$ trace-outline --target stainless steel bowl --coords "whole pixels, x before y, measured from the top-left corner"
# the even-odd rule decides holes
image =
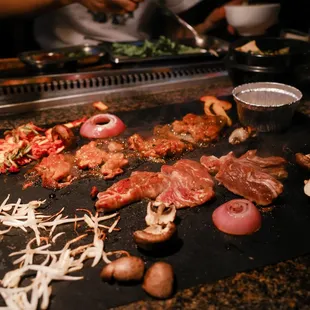
[[[236,101],[239,120],[245,126],[251,126],[262,132],[281,131],[288,128],[290,125],[295,111],[302,97],[301,91],[294,87],[285,84],[270,82],[258,82],[245,84],[235,87],[232,92],[235,101]]]

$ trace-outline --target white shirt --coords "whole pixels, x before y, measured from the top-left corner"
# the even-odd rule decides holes
[[[145,26],[154,11],[154,0],[146,0],[140,3],[138,9],[133,13],[133,17],[128,19],[124,25],[115,25],[110,18],[105,24],[94,20],[93,14],[86,8],[79,4],[72,4],[57,10],[43,15],[36,19],[34,27],[34,34],[37,41],[42,48],[49,49],[89,43],[90,44],[99,43],[85,38],[86,36],[97,37],[103,40],[112,42],[115,41],[125,41],[142,40],[148,38],[148,34]],[[166,0],[166,5],[177,14],[188,9],[196,4],[201,0]]]

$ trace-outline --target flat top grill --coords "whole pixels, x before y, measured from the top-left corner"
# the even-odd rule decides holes
[[[212,74],[226,71],[222,62],[214,62],[212,63],[203,63],[146,68],[130,69],[107,70],[69,74],[62,74],[39,76],[28,78],[22,78],[6,80],[0,80],[0,106],[9,103],[23,102],[33,100],[57,97],[64,95],[71,95],[99,90],[133,86],[149,83],[153,83],[166,81],[188,79],[197,76]]]

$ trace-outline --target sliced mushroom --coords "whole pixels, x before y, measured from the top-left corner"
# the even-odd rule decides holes
[[[304,182],[305,184],[304,189],[304,193],[308,196],[310,197],[310,180],[305,180]]]
[[[307,155],[300,153],[296,153],[295,156],[297,164],[302,167],[308,169],[310,169],[310,154],[305,154]]]
[[[232,121],[225,111],[224,107],[220,104],[222,103],[217,103],[213,104],[212,108],[215,114],[216,115],[224,117],[226,120],[226,122],[227,126],[231,126],[232,125]]]
[[[229,143],[232,144],[238,144],[243,142],[247,140],[250,136],[254,136],[255,135],[255,131],[250,127],[242,127],[235,129],[231,134],[229,138]]]
[[[204,102],[204,111],[206,115],[208,115],[215,116],[213,115],[221,116],[226,119],[226,122],[228,126],[232,126],[232,121],[225,111],[229,110],[232,106],[230,102],[222,100],[220,100],[213,96],[205,96],[200,98],[200,100]]]
[[[57,125],[53,127],[51,133],[53,140],[57,140],[58,139],[62,140],[65,147],[68,148],[74,145],[76,141],[76,139],[72,130],[69,128],[63,125]]]
[[[128,257],[123,257],[116,260],[105,266],[101,271],[100,276],[103,280],[108,282],[114,279],[121,282],[130,281],[139,281],[143,278],[145,267],[143,260],[141,258],[133,256]]]
[[[167,207],[165,205],[161,204],[157,206],[151,202],[150,202],[147,207],[147,214],[145,218],[145,219],[147,226],[149,226],[157,224],[167,224],[174,221],[176,214],[176,210],[175,206],[171,206]]]
[[[157,262],[152,265],[147,271],[145,275],[143,284],[142,288],[150,295],[157,298],[162,299],[168,298],[172,295],[173,291],[174,279],[174,272],[172,267],[170,264],[163,262]]]
[[[137,231],[133,233],[134,240],[139,247],[146,250],[155,250],[164,246],[173,239],[176,235],[177,228],[175,224],[171,222],[167,224],[155,224],[147,227],[146,229]]]

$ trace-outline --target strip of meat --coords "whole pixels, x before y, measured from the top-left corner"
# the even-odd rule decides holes
[[[142,138],[139,134],[135,134],[128,138],[129,148],[138,152],[142,157],[147,158],[151,158],[155,159],[169,157],[182,154],[184,150],[188,149],[192,149],[192,145],[187,145],[183,142],[178,139],[174,138],[163,138],[155,136],[151,137],[147,139]]]
[[[104,192],[98,193],[98,200],[95,205],[98,211],[108,210],[108,211],[117,209],[129,204],[146,198],[154,200],[156,205],[160,205],[164,204],[166,206],[173,205],[177,208],[192,207],[202,204],[210,199],[214,196],[213,186],[213,182],[206,168],[194,161],[190,160],[180,160],[172,166],[164,165],[159,173],[147,172],[133,172],[129,178],[120,181],[114,184]]]
[[[251,163],[252,163],[262,168],[266,168],[271,167],[285,165],[287,162],[284,158],[276,156],[264,157],[257,156],[257,150],[250,150],[248,151],[239,158],[244,159]]]
[[[220,159],[213,155],[207,156],[206,157],[205,155],[201,157],[200,161],[203,166],[207,169],[210,174],[214,175],[219,171],[221,162],[220,163]]]
[[[213,181],[208,172],[200,163],[190,160],[184,160],[186,159],[177,161],[173,166],[163,165],[160,171],[169,178],[170,182],[169,187],[161,194],[156,198],[155,205],[163,204],[166,206],[173,205],[178,209],[186,207],[193,207],[204,203],[214,197],[213,185],[214,185]]]
[[[147,172],[141,171],[137,171],[132,173],[130,177],[122,180],[114,184],[109,188],[105,191],[98,194],[98,199],[95,205],[97,210],[100,211],[107,210],[105,211],[115,210],[134,202],[142,200],[144,198],[155,199],[166,188],[169,181],[163,174],[159,173]]]
[[[108,153],[101,149],[97,147],[97,142],[93,141],[89,143],[85,145],[84,145],[78,150],[77,151],[75,156],[76,162],[79,168],[83,169],[87,168],[92,169],[99,166],[105,161],[107,161],[109,157]]]
[[[214,158],[210,159],[206,156],[201,157],[201,162],[207,169],[210,167],[210,163],[215,162],[216,169],[218,169],[215,179],[225,186],[230,191],[247,199],[255,202],[259,205],[268,205],[283,192],[283,184],[274,177],[271,172],[274,172],[277,162],[282,164],[286,161],[282,158],[272,157],[262,158],[257,156],[255,151],[251,151],[239,158],[235,158],[232,152],[222,157],[217,162]],[[254,161],[248,160],[248,155],[250,155],[249,159],[253,154]],[[272,165],[269,169],[268,165]]]
[[[35,170],[42,179],[42,186],[48,188],[54,189],[58,189],[64,187],[68,185],[72,182],[74,178],[73,167],[73,160],[72,156],[60,154],[51,154],[47,157],[44,157],[40,163],[34,167]]]

